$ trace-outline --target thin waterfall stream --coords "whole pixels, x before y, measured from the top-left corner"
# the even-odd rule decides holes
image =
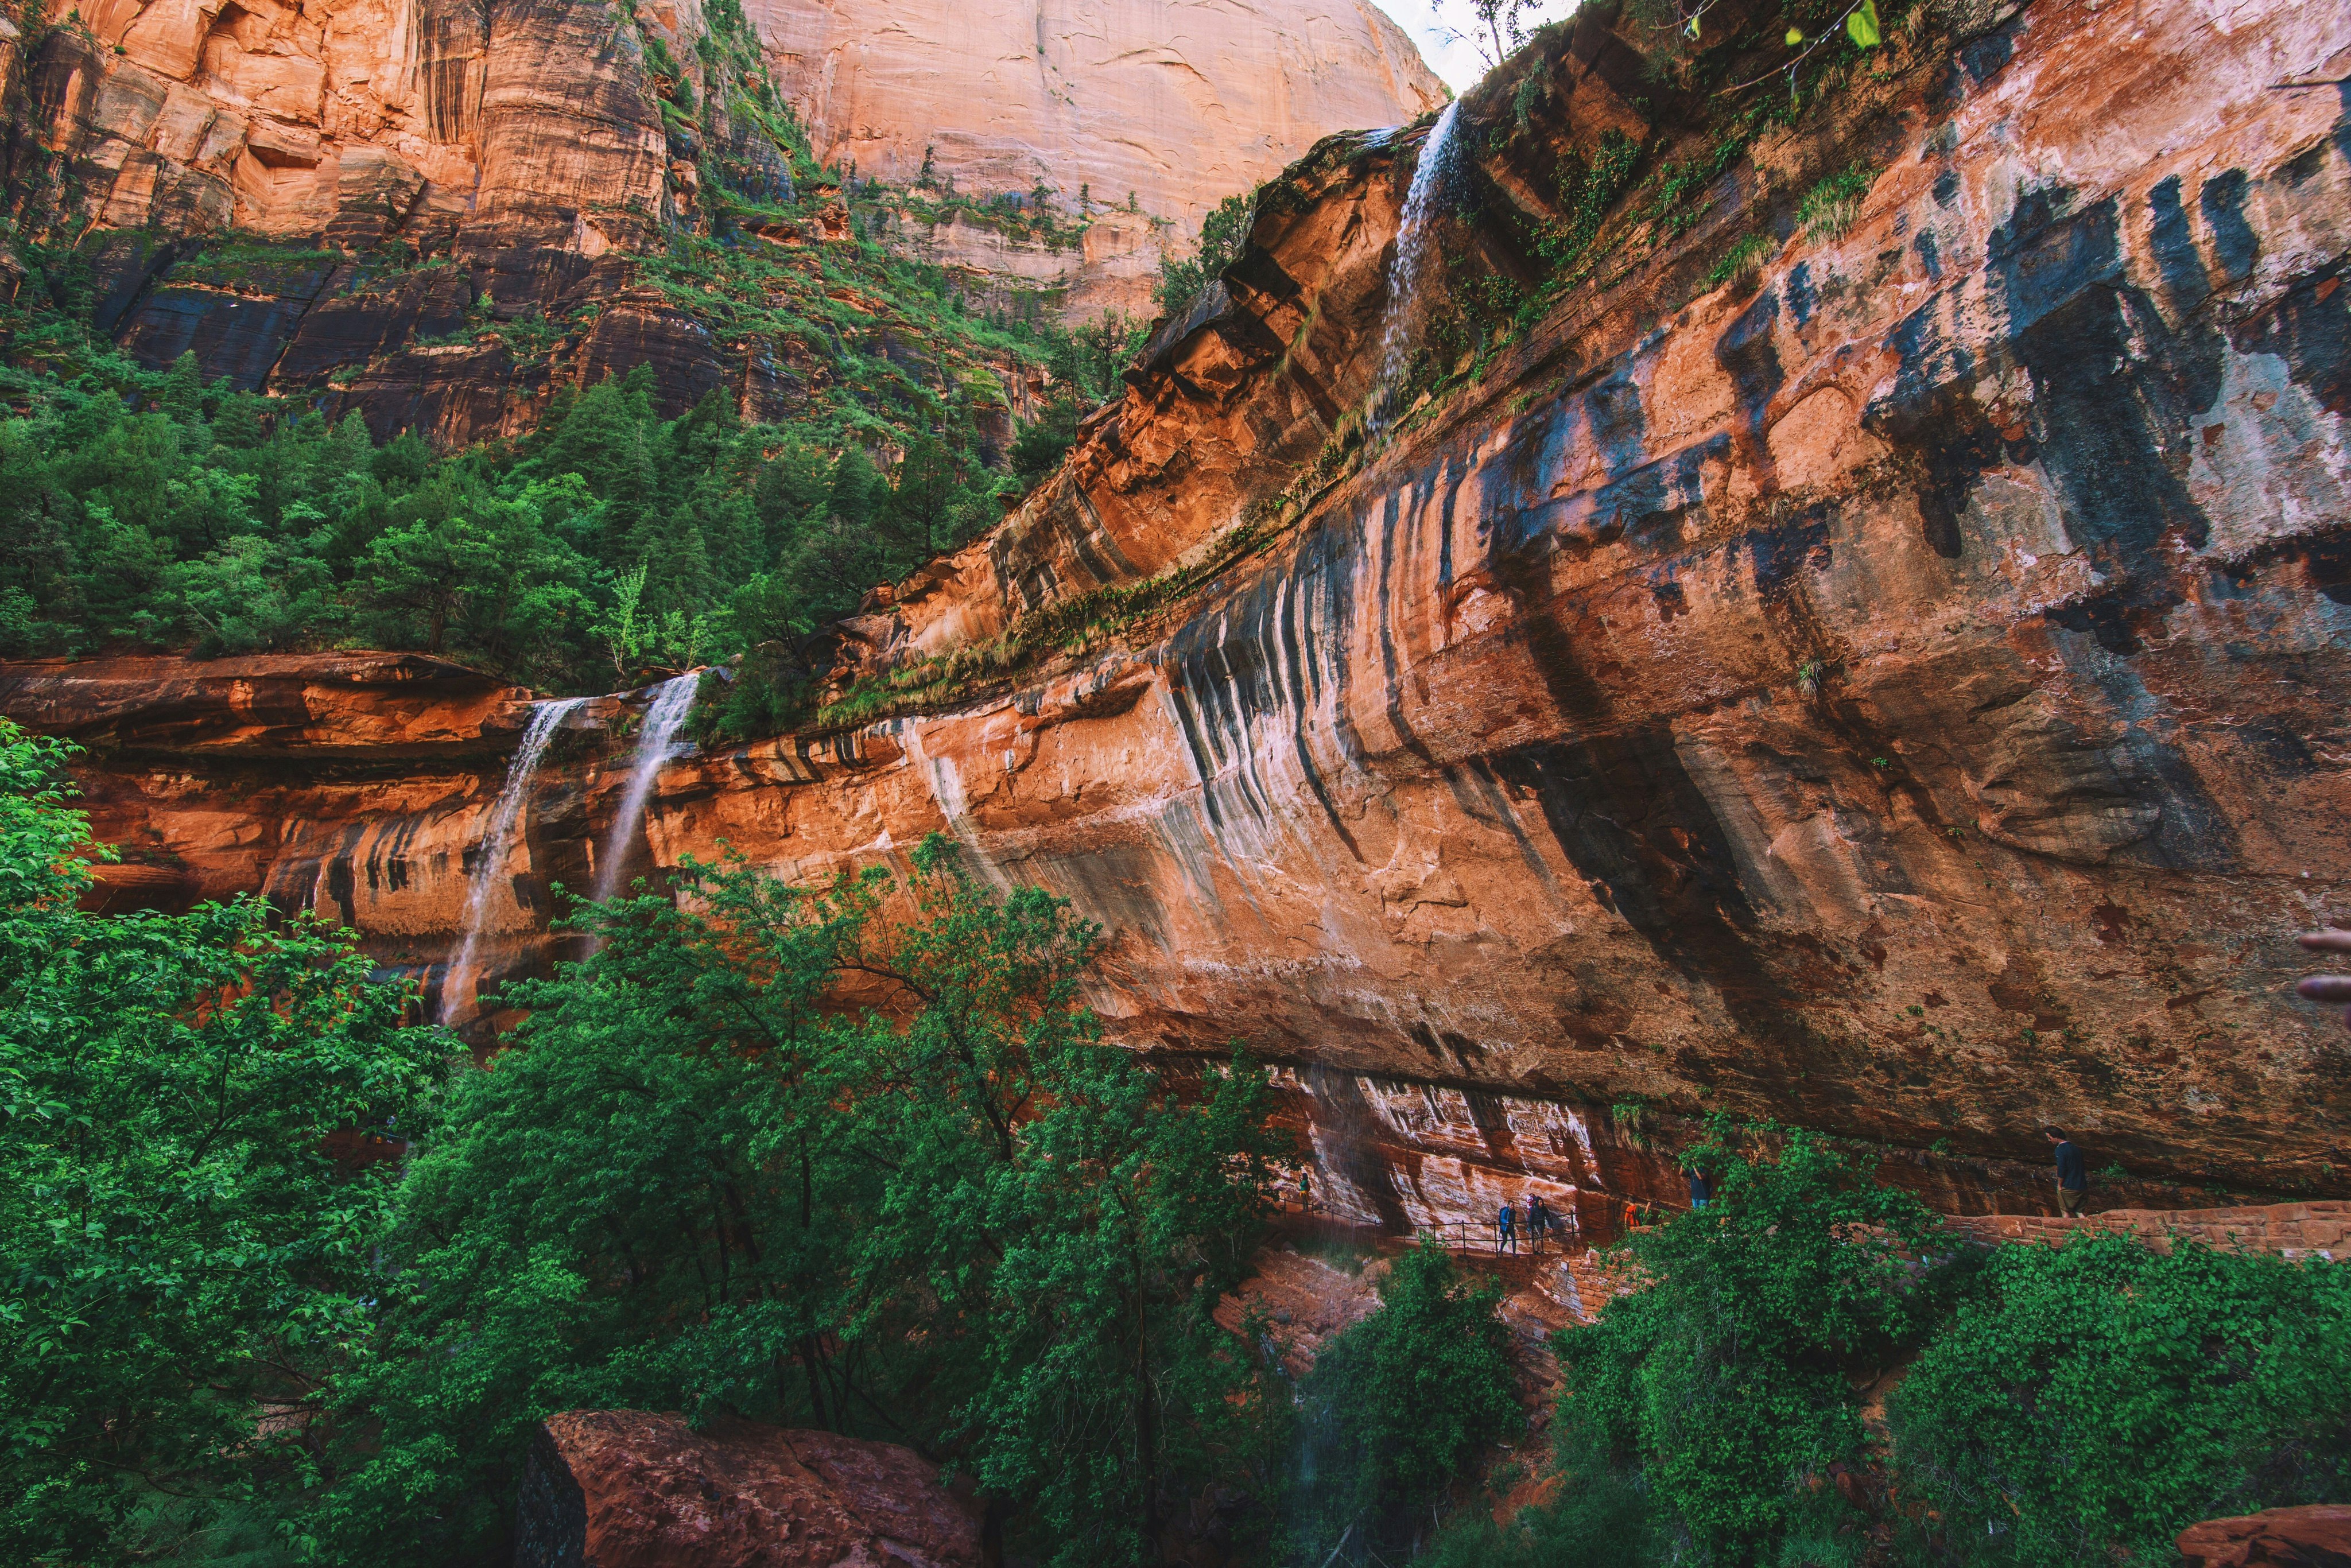
[[[492,889],[509,859],[527,810],[531,782],[557,729],[567,716],[588,699],[569,698],[535,705],[486,825],[477,862],[469,883],[464,937],[444,979],[440,1009],[443,1022],[454,1022],[478,1010],[478,999],[473,995],[476,954],[489,918]]]
[[[1434,246],[1431,224],[1453,155],[1452,136],[1460,105],[1458,99],[1447,105],[1423,144],[1407,193],[1390,268],[1380,336],[1378,379],[1368,408],[1368,423],[1374,434],[1389,424],[1406,378],[1423,318],[1422,299]]]
[[[593,897],[600,903],[610,899],[620,891],[620,875],[629,844],[635,835],[661,767],[674,755],[675,741],[690,710],[700,684],[700,672],[690,672],[660,684],[648,710],[632,768],[604,853],[599,860]]]

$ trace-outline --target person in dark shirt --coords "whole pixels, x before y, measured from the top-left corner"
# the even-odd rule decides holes
[[[1524,1226],[1530,1251],[1540,1254],[1549,1224],[1550,1216],[1540,1194],[1530,1193],[1527,1198]]]
[[[2057,1178],[2058,1198],[2061,1213],[2069,1217],[2080,1214],[2086,1187],[2086,1166],[2082,1153],[2062,1129],[2044,1126],[2044,1134],[2053,1143]]]
[[[1703,1170],[1695,1166],[1685,1167],[1692,1211],[1704,1211],[1708,1206],[1711,1196],[1710,1182]]]

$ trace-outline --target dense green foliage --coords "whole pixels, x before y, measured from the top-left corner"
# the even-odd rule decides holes
[[[86,824],[53,779],[64,749],[0,720],[0,1556],[98,1562],[151,1527],[170,1538],[198,1534],[267,1487],[298,1484],[318,1457],[305,1437],[339,1345],[360,1327],[396,1166],[330,1160],[323,1140],[409,1120],[451,1043],[437,1030],[401,1028],[402,988],[376,982],[346,939],[306,916],[278,921],[258,899],[204,906],[187,915],[89,915],[76,905],[91,875]]]
[[[1717,1561],[1755,1561],[1791,1532],[1834,1526],[1844,1505],[1834,1489],[1816,1489],[1816,1479],[1857,1458],[1863,1437],[1855,1388],[1918,1337],[1931,1322],[1946,1281],[1912,1260],[1936,1253],[1938,1222],[1911,1197],[1876,1184],[1835,1151],[1801,1132],[1789,1134],[1775,1159],[1748,1159],[1721,1139],[1688,1157],[1719,1175],[1717,1205],[1635,1238],[1632,1258],[1650,1287],[1611,1301],[1594,1327],[1560,1339],[1573,1389],[1562,1413],[1640,1469],[1659,1505],[1671,1510],[1699,1549]]]
[[[1552,1500],[1504,1525],[1466,1517],[1432,1556],[1448,1568],[1575,1568],[1607,1563],[1802,1564],[2169,1563],[2171,1536],[2197,1519],[2341,1496],[2351,1450],[2351,1273],[2181,1245],[2166,1257],[2131,1238],[2087,1235],[2061,1247],[1962,1248],[1909,1197],[1876,1186],[1868,1170],[1803,1134],[1766,1134],[1765,1149],[1740,1149],[1721,1126],[1711,1143],[1688,1155],[1717,1176],[1713,1205],[1634,1236],[1622,1260],[1646,1286],[1610,1301],[1597,1324],[1555,1336],[1570,1383],[1560,1406]],[[1890,1399],[1892,1442],[1869,1437],[1860,1417],[1867,1389],[1916,1356]]]
[[[1425,1533],[1432,1502],[1487,1445],[1517,1430],[1520,1419],[1505,1351],[1506,1332],[1494,1312],[1502,1291],[1499,1281],[1465,1279],[1442,1244],[1428,1239],[1395,1259],[1381,1288],[1381,1308],[1324,1344],[1301,1390],[1299,1469],[1293,1507],[1293,1535],[1307,1559],[1319,1561],[1334,1552],[1361,1563],[1368,1552],[1406,1545]]]
[[[1075,991],[1097,934],[1033,888],[996,898],[961,875],[936,840],[902,888],[879,873],[802,893],[744,869],[687,868],[694,914],[645,896],[590,915],[604,944],[592,960],[528,992],[531,1017],[486,1071],[463,1075],[421,1143],[390,1238],[381,1322],[340,1391],[360,1442],[331,1479],[318,1523],[329,1555],[354,1556],[394,1541],[417,1561],[493,1552],[507,1520],[528,1431],[549,1412],[581,1405],[725,1411],[909,1442],[972,1473],[1037,1552],[1061,1562],[1137,1560],[1163,1500],[1246,1462],[1264,1375],[1208,1311],[1249,1270],[1267,1150],[1264,1075],[1239,1060],[1186,1096],[1127,1051],[1105,1045]],[[851,980],[892,1011],[843,1017],[819,1003]],[[885,896],[912,903],[899,921],[880,920]]]
[[[2003,1248],[1990,1260],[1981,1288],[1922,1355],[1890,1403],[1905,1490],[1939,1515],[1930,1542],[1938,1555],[1962,1562],[2069,1565],[2126,1552],[2136,1563],[2168,1563],[2176,1532],[2200,1519],[2351,1496],[2351,1270],[2219,1252],[2183,1242],[2164,1257],[2126,1238],[2092,1235],[2060,1249]]]

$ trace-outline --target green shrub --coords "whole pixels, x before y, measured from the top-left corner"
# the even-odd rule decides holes
[[[1750,1157],[1730,1146],[1724,1124],[1712,1142],[1686,1156],[1715,1175],[1714,1205],[1635,1237],[1627,1261],[1649,1284],[1609,1301],[1596,1324],[1555,1336],[1570,1380],[1561,1416],[1635,1473],[1708,1561],[1767,1562],[1791,1535],[1833,1530],[1844,1505],[1824,1482],[1833,1466],[1856,1458],[1863,1439],[1855,1388],[1924,1336],[1951,1282],[1951,1270],[1918,1263],[1946,1249],[1938,1222],[1911,1196],[1876,1185],[1870,1170],[1801,1131],[1786,1134],[1775,1158]]]
[[[2060,1247],[2004,1247],[1990,1260],[1980,1293],[1961,1306],[1889,1401],[1903,1494],[1940,1516],[1924,1553],[1936,1560],[2059,1565],[2094,1562],[2170,1563],[2176,1531],[2201,1519],[2351,1496],[2351,1269],[2222,1253],[2183,1241],[2166,1258],[2132,1238],[2088,1234]]]
[[[1742,291],[1750,284],[1775,247],[1768,235],[1755,234],[1745,236],[1731,246],[1709,271],[1707,279],[1708,287],[1715,287],[1735,280]]]
[[[1381,1309],[1326,1343],[1301,1389],[1301,1458],[1295,1528],[1311,1560],[1319,1561],[1345,1538],[1364,1550],[1409,1531],[1435,1495],[1486,1445],[1516,1431],[1520,1419],[1506,1357],[1507,1333],[1494,1313],[1501,1292],[1498,1281],[1469,1281],[1440,1244],[1426,1240],[1396,1260],[1384,1285]]]
[[[1823,179],[1807,192],[1799,204],[1798,224],[1807,236],[1823,242],[1839,237],[1850,227],[1875,178],[1870,172],[1856,164]]]

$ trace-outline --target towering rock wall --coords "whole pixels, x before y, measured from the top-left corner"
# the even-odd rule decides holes
[[[1121,1040],[1189,1053],[1240,1037],[1281,1064],[1341,1207],[1397,1224],[1468,1211],[1532,1184],[1640,1195],[1672,1180],[1644,1144],[1706,1111],[1771,1116],[1893,1145],[1906,1177],[1955,1208],[2018,1207],[2044,1121],[2067,1124],[2100,1164],[2281,1194],[2345,1191],[2341,1030],[2291,999],[2292,932],[2343,914],[2346,419],[2351,419],[2351,127],[2341,93],[2351,21],[2334,8],[2044,2],[1953,15],[1904,36],[1822,116],[1763,136],[1681,216],[1635,191],[1590,252],[1604,258],[1529,331],[1447,373],[1383,441],[1360,440],[1412,140],[1340,138],[1290,172],[1220,287],[1166,330],[1058,477],[981,544],[922,573],[857,624],[860,701],[903,693],[903,716],[688,758],[663,771],[641,852],[662,863],[724,841],[792,877],[895,854],[930,831],[956,834],[984,875],[1056,887],[1113,934],[1095,999]],[[383,931],[398,908],[420,963],[445,945],[495,770],[452,742],[445,799],[362,818],[346,759],[302,763],[309,796],[235,803],[210,831],[253,842],[251,876]],[[1717,133],[1646,124],[1641,60],[1591,12],[1463,109],[1476,220],[1443,236],[1469,276],[1528,277],[1527,214],[1624,131],[1673,169]],[[0,705],[115,748],[89,769],[117,831],[173,841],[169,800],[208,790],[204,767],[141,755],[136,695],[113,712],[57,668],[17,671]],[[557,759],[515,886],[588,854],[611,792],[594,749]],[[1850,210],[1822,218],[1822,180],[1858,167]]]
[[[820,155],[896,183],[914,181],[929,158],[935,176],[973,191],[1026,193],[1043,184],[1059,208],[1074,214],[1087,186],[1097,212],[1135,200],[1144,222],[1105,214],[1100,241],[1049,276],[1029,268],[1009,275],[1069,292],[1067,308],[1080,316],[1112,308],[1148,319],[1150,275],[1163,246],[1190,247],[1201,217],[1225,197],[1250,191],[1334,131],[1405,123],[1441,105],[1449,95],[1401,30],[1367,0],[1267,0],[1212,6],[1164,5],[1152,0],[1051,0],[1042,5],[958,0],[756,0],[747,7],[789,97],[804,110]],[[1140,251],[1149,258],[1143,267],[1113,264]]]
[[[349,401],[386,429],[410,425],[451,444],[522,427],[549,380],[496,346],[453,343],[485,319],[562,318],[632,298],[629,258],[705,221],[700,182],[714,170],[752,198],[790,198],[793,176],[753,89],[760,44],[731,6],[716,32],[696,0],[614,7],[551,0],[371,0],[334,7],[258,0],[108,0],[93,8],[60,5],[29,36],[0,39],[10,114],[9,192],[19,222],[47,214],[58,235],[95,244],[99,327],[152,362],[194,348],[207,371],[255,390],[314,391],[336,370],[365,370]],[[905,14],[792,2],[756,16],[829,139],[824,151],[896,170],[890,152],[936,134],[950,138],[949,167],[981,193],[1052,183],[1073,212],[1081,183],[1151,194],[1146,212],[1106,214],[1074,248],[1013,246],[976,225],[925,225],[893,235],[901,247],[967,274],[982,299],[1026,291],[1080,316],[1113,308],[1146,319],[1161,248],[1189,238],[1201,209],[1279,169],[1322,133],[1413,117],[1442,93],[1402,37],[1366,5],[1331,17],[1286,5],[1190,27],[1192,13],[1146,5],[1061,20],[1050,89],[995,79],[988,63],[1048,24],[1000,11],[965,14],[938,37],[987,34],[987,47],[945,57],[910,41]],[[674,402],[734,379],[752,418],[765,416],[756,347],[713,344],[707,327],[682,318],[655,323],[653,350],[622,342],[583,347],[575,370],[589,376],[618,357],[654,363]],[[312,249],[268,266],[195,265],[202,238],[232,231]],[[456,260],[455,272],[412,277],[370,254],[395,242],[405,253]]]

